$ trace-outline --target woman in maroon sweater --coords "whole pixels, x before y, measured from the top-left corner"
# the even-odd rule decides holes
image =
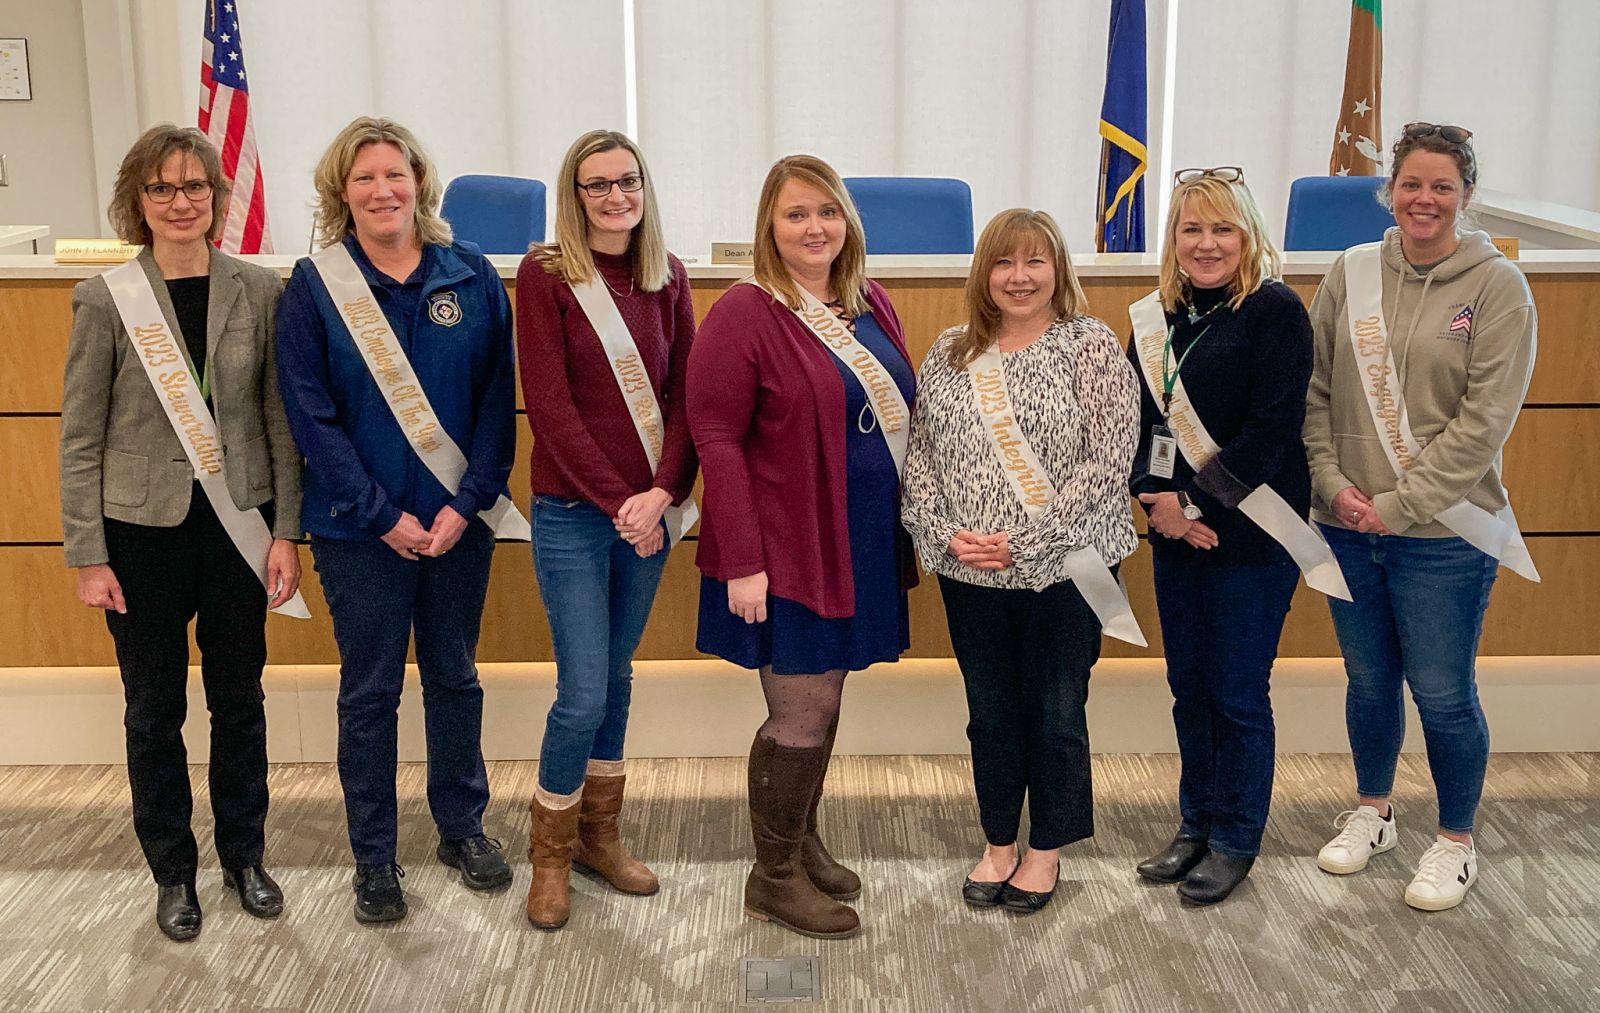
[[[859,931],[857,913],[840,902],[859,895],[860,879],[832,858],[817,836],[816,812],[834,740],[845,674],[877,662],[894,661],[909,645],[904,576],[914,564],[898,521],[899,473],[909,429],[914,380],[899,321],[883,289],[865,278],[864,234],[854,205],[834,169],[811,156],[790,156],[774,164],[763,187],[757,211],[754,277],[731,288],[709,312],[689,362],[689,418],[705,472],[705,513],[697,559],[703,573],[697,647],[759,673],[769,715],[756,734],[749,761],[749,800],[757,860],[744,888],[746,913],[812,936],[836,939]]]
[[[557,697],[548,715],[531,814],[529,920],[540,928],[557,929],[568,920],[570,865],[593,870],[620,892],[651,895],[660,885],[652,872],[622,847],[617,828],[624,783],[622,756],[631,692],[631,663],[652,606],[670,546],[694,520],[691,492],[697,466],[685,412],[685,376],[695,327],[685,267],[665,248],[651,180],[636,144],[621,133],[598,130],[581,136],[568,151],[557,179],[556,243],[533,249],[519,267],[516,289],[516,329],[527,418],[535,440],[531,461],[533,552],[537,578],[552,632],[557,664]]]

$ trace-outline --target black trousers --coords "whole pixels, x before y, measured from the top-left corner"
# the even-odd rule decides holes
[[[1091,668],[1100,656],[1100,623],[1070,580],[1039,591],[981,587],[939,576],[955,656],[963,676],[969,708],[968,737],[971,743],[975,786],[983,832],[990,845],[1005,846],[1016,842],[1024,796],[1029,801],[1030,848],[1053,849],[1093,835],[1092,782],[1085,708]]]
[[[211,715],[209,781],[218,859],[224,868],[240,868],[262,862],[268,801],[265,715],[261,676],[266,657],[264,588],[232,543],[197,484],[187,518],[175,528],[160,528],[105,520],[109,563],[123,590],[128,613],[106,612],[125,689],[125,733],[135,831],[154,878],[160,886],[193,882],[198,864],[197,845],[191,829],[192,800],[182,728],[187,713],[188,625],[194,619],[207,707]]]

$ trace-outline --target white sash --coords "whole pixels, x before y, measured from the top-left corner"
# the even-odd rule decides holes
[[[1345,252],[1345,266],[1348,336],[1376,432],[1397,476],[1406,472],[1421,454],[1421,447],[1412,433],[1403,399],[1403,381],[1397,374],[1381,305],[1382,293],[1381,242],[1356,246]],[[1436,520],[1478,549],[1527,580],[1539,583],[1540,577],[1527,550],[1511,508],[1509,497],[1501,488],[1506,504],[1496,515],[1464,499],[1434,515]]]
[[[586,283],[570,285],[572,292],[604,348],[615,379],[626,403],[652,473],[658,468],[664,444],[664,416],[634,340],[605,284],[597,273]],[[692,495],[681,507],[669,504],[663,512],[669,544],[676,544],[690,529],[700,516]]]
[[[968,365],[976,406],[983,426],[1004,474],[1030,520],[1037,518],[1056,495],[1056,490],[1016,417],[1004,378],[1002,355],[993,344]],[[1148,645],[1121,587],[1098,551],[1091,545],[1068,552],[1063,560],[1069,576],[1098,619],[1105,634],[1142,647]]]
[[[182,341],[168,326],[140,261],[130,260],[103,275],[128,335],[194,471],[195,476],[229,538],[261,582],[270,598],[277,590],[267,585],[267,564],[273,537],[259,509],[239,510],[228,491],[217,426],[203,399],[182,349]],[[281,614],[304,619],[311,617],[298,589],[293,596],[272,610]]]
[[[898,474],[903,475],[905,458],[909,441],[911,413],[905,399],[892,375],[868,348],[857,340],[850,330],[821,300],[804,288],[796,286],[804,302],[801,310],[791,310],[800,321],[835,357],[852,371],[865,392],[879,432],[889,450]],[[743,282],[761,288],[781,306],[788,307],[782,297],[768,290],[753,278],[744,278]]]
[[[337,310],[402,432],[423,464],[452,495],[459,493],[460,480],[468,468],[467,459],[437,418],[426,393],[355,262],[342,242],[335,242],[308,258],[322,279]],[[531,527],[503,493],[492,506],[477,515],[503,540],[531,541]]]
[[[1274,489],[1263,482],[1238,503],[1238,509],[1284,548],[1301,570],[1309,587],[1328,595],[1349,602],[1353,600],[1339,565],[1320,531],[1293,510]],[[1167,325],[1158,290],[1129,307],[1135,343],[1144,378],[1153,396],[1159,400],[1164,388],[1163,352],[1167,336]],[[1220,451],[1188,399],[1180,376],[1174,380],[1167,422],[1186,461],[1197,473]]]

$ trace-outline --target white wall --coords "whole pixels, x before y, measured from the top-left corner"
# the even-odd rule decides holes
[[[96,193],[83,20],[78,3],[49,0],[0,0],[0,37],[28,39],[32,101],[0,101],[0,153],[6,154],[9,186],[0,187],[0,224],[49,225],[53,236],[100,236],[105,214]],[[41,252],[50,250],[51,243],[40,243]]]

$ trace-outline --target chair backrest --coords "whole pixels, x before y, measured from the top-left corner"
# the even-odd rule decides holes
[[[961,179],[922,177],[845,177],[844,183],[858,209],[866,235],[866,253],[871,254],[971,254],[974,244],[971,191],[969,185]]]
[[[456,177],[447,185],[442,202],[441,214],[451,225],[456,237],[477,244],[484,254],[519,254],[527,252],[531,243],[544,242],[546,214],[546,185],[539,180],[506,176],[471,174]]]
[[[1284,250],[1340,250],[1381,239],[1386,229],[1395,224],[1393,214],[1378,203],[1377,194],[1384,183],[1385,177],[1361,176],[1315,176],[1296,179],[1291,185],[1286,218]]]

